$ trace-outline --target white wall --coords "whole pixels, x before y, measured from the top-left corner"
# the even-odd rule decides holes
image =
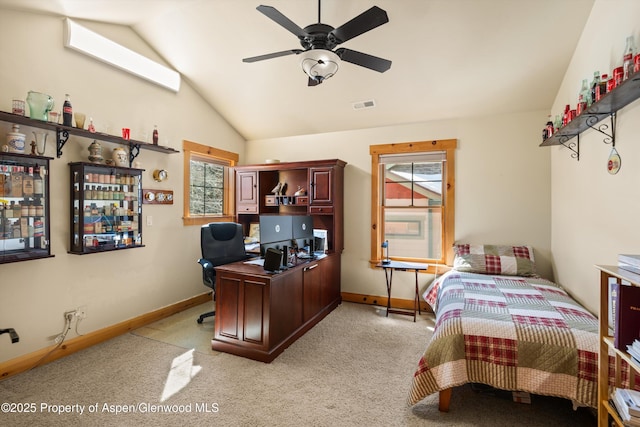
[[[441,139],[457,139],[456,164],[456,241],[476,243],[527,244],[534,246],[541,276],[552,278],[550,248],[550,152],[540,147],[542,126],[546,120],[546,112],[536,111],[528,113],[430,122],[399,126],[287,138],[248,141],[246,163],[262,163],[267,159],[276,157],[282,161],[340,158],[348,163],[345,170],[345,248],[342,259],[342,291],[370,295],[386,295],[385,279],[382,271],[369,268],[370,246],[371,159],[369,153],[369,145]],[[413,298],[413,275],[399,273],[394,276],[393,298]],[[429,277],[421,275],[420,282],[423,289]]]
[[[93,116],[98,130],[115,132],[122,127],[132,127],[133,138],[140,138],[139,130],[158,124],[162,142],[179,149],[182,138],[240,153],[242,164],[261,163],[270,157],[288,161],[339,158],[348,162],[345,172],[345,248],[342,265],[342,291],[372,295],[386,295],[383,272],[369,268],[370,184],[371,179],[369,145],[376,144],[456,138],[459,142],[456,154],[456,240],[475,243],[533,244],[541,275],[552,278],[551,249],[550,149],[539,148],[541,129],[549,112],[541,111],[498,116],[472,118],[418,123],[355,131],[256,141],[245,143],[185,82],[177,95],[63,48],[61,19],[4,11],[0,16],[0,37],[9,42],[0,43],[0,58],[10,58],[12,66],[0,67],[0,110],[8,111],[12,97],[25,97],[28,89],[52,94],[61,103],[65,92],[71,94],[75,110]],[[62,158],[51,161],[52,219],[52,259],[0,265],[0,287],[4,296],[0,301],[0,327],[15,327],[22,339],[18,344],[0,346],[0,362],[53,344],[49,337],[59,334],[63,325],[62,312],[86,304],[88,316],[81,324],[80,333],[99,329],[205,291],[195,260],[198,256],[198,227],[182,227],[182,154],[165,155],[144,150],[139,158],[145,168],[144,187],[174,189],[174,206],[144,206],[144,216],[153,215],[153,227],[143,227],[145,248],[87,256],[67,255],[69,233],[68,162],[86,159],[89,140],[72,138],[67,144]],[[92,23],[87,26],[155,59],[155,55],[129,29]],[[412,274],[396,274],[393,297],[412,299]],[[151,172],[158,167],[169,170],[170,180],[161,184],[151,182]],[[54,157],[54,147],[50,143],[47,154]],[[428,277],[423,275],[421,281],[423,289]],[[7,132],[10,124],[0,123]]]
[[[150,136],[154,123],[158,125],[161,145],[169,145],[181,152],[169,155],[143,150],[137,159],[145,170],[142,187],[174,190],[175,200],[172,206],[143,205],[143,216],[153,216],[153,226],[147,227],[143,219],[143,248],[82,256],[68,254],[69,226],[69,161],[87,161],[89,139],[71,137],[65,146],[63,157],[51,160],[51,251],[55,258],[0,265],[0,328],[14,327],[20,336],[20,342],[11,345],[7,336],[0,337],[0,362],[53,345],[51,337],[61,333],[64,324],[63,312],[85,304],[88,317],[80,323],[79,332],[84,334],[208,291],[202,284],[200,267],[195,263],[199,255],[199,226],[182,226],[183,189],[183,167],[182,140],[186,139],[244,155],[245,142],[185,81],[177,94],[63,47],[63,21],[59,18],[3,10],[0,14],[0,57],[0,111],[11,111],[11,99],[15,97],[25,99],[29,90],[44,92],[54,96],[60,111],[65,92],[71,95],[74,110],[92,116],[98,131],[118,134],[121,127],[131,127],[133,139],[143,139],[145,132]],[[129,28],[85,23],[89,27],[153,59],[160,60]],[[167,169],[170,179],[162,183],[153,182],[152,173],[156,168]],[[50,131],[46,156],[55,157],[55,136]],[[0,139],[10,130],[10,124],[0,122]],[[31,129],[23,127],[21,131],[31,138]],[[68,337],[77,336],[73,329]],[[104,150],[112,148],[103,143]]]
[[[611,146],[603,143],[603,136],[597,131],[589,130],[580,135],[580,160],[571,159],[568,149],[552,146],[552,242],[553,264],[558,280],[591,310],[596,314],[599,309],[599,275],[594,264],[617,264],[617,255],[621,253],[640,254],[640,229],[638,222],[640,207],[640,145],[637,138],[640,133],[640,103],[636,101],[619,112],[616,130],[616,148],[622,159],[622,167],[617,175],[610,175],[606,168]],[[636,43],[640,45],[640,2],[633,0],[597,0],[575,52],[551,111],[553,115],[560,113],[566,103],[575,106],[582,79],[588,78],[590,82],[595,70],[611,75],[611,69],[621,65],[626,36],[634,35]],[[609,124],[608,119],[600,123]]]

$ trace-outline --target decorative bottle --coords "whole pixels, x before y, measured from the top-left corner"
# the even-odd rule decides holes
[[[33,184],[34,194],[37,198],[43,196],[44,190],[44,180],[42,179],[40,167],[41,166],[37,165],[35,166],[34,175],[34,179]]]
[[[65,100],[63,106],[63,125],[71,127],[72,125],[72,118],[73,114],[72,107],[69,94],[65,94]]]
[[[598,101],[606,94],[607,90],[608,74],[604,74],[603,73],[597,88],[596,89],[596,96],[595,100]]]
[[[631,74],[633,74],[633,68],[634,66],[633,61],[633,57],[635,49],[634,37],[631,35],[626,38],[626,44],[624,53],[623,58],[623,81],[628,79]]]
[[[152,137],[153,143],[154,145],[158,145],[158,132],[157,125],[154,125],[154,127]]]
[[[568,103],[565,107],[565,108],[562,119],[562,125],[565,126],[569,123],[570,119],[569,118],[570,106]]]
[[[590,95],[590,92],[587,79],[582,79],[582,86],[579,95],[576,114],[579,115],[586,110],[587,106],[588,99]]]
[[[593,80],[591,83],[591,90],[590,97],[587,102],[587,105],[590,106],[595,102],[596,102],[596,94],[597,88],[600,82],[600,75],[599,71],[595,71],[594,74]]]

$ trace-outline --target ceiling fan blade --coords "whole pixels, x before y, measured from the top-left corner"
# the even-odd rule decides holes
[[[298,37],[304,37],[308,35],[304,30],[280,12],[275,8],[271,6],[260,5],[256,9]]]
[[[334,52],[344,61],[348,62],[383,73],[391,67],[392,62],[388,60],[356,51],[344,48],[340,48]]]
[[[308,86],[316,86],[322,83],[322,81],[319,81],[314,79],[310,77],[308,79]]]
[[[330,32],[335,37],[337,45],[338,44],[342,43],[366,32],[390,21],[389,20],[386,12],[382,9],[376,6],[374,6],[346,23]]]
[[[250,63],[264,60],[293,54],[298,54],[304,51],[300,49],[290,49],[292,50],[287,50],[258,56],[246,58],[242,60],[243,62]]]

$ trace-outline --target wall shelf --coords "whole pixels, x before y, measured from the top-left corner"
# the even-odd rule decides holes
[[[588,129],[594,129],[605,135],[604,143],[611,143],[615,148],[615,116],[617,111],[623,108],[640,97],[640,72],[635,72],[626,80],[621,83],[618,87],[607,93],[598,101],[592,104],[589,108],[566,125],[561,128],[552,136],[543,141],[540,145],[540,147],[562,145],[573,151],[572,157],[579,159],[579,134]],[[611,125],[603,124],[596,126],[600,121],[608,117],[611,117]],[[576,142],[570,141],[576,136]]]
[[[59,159],[62,155],[62,149],[68,140],[69,136],[73,135],[85,138],[115,143],[129,147],[130,159],[130,165],[142,149],[166,153],[169,154],[178,153],[179,151],[167,146],[162,146],[135,140],[127,140],[120,137],[99,132],[91,132],[87,130],[34,119],[24,116],[0,111],[0,121],[16,123],[27,126],[50,130],[56,132],[56,154]]]

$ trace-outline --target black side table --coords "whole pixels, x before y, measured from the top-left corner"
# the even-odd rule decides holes
[[[428,268],[428,264],[397,261],[390,261],[387,263],[378,263],[375,267],[384,269],[386,281],[388,300],[387,298],[386,317],[391,313],[413,316],[414,323],[416,320],[416,310],[420,315],[421,313],[419,302],[418,273],[420,271],[426,271]],[[393,270],[402,271],[409,271],[413,270],[415,274],[415,287],[414,308],[412,312],[407,310],[392,309],[390,304],[391,300],[391,294],[393,274]]]

